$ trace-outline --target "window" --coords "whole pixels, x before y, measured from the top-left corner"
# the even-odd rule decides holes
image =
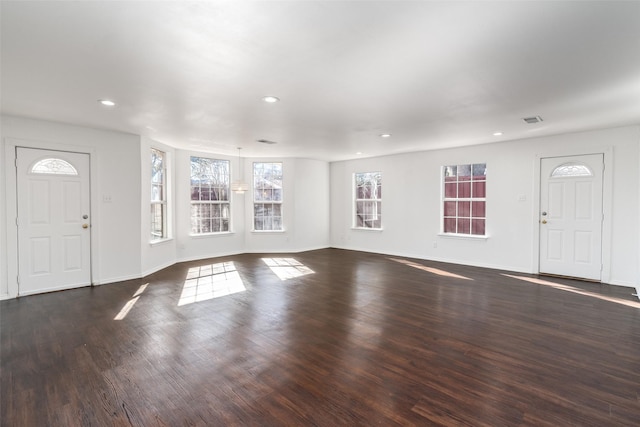
[[[577,177],[584,176],[593,176],[592,172],[586,165],[575,163],[566,163],[559,166],[554,169],[551,175],[552,178]]]
[[[444,166],[443,232],[452,234],[475,235],[485,236],[486,180],[486,164],[472,164],[448,166]]]
[[[78,175],[78,173],[74,166],[66,161],[61,159],[52,158],[48,158],[39,161],[35,163],[31,169],[31,174],[44,174],[67,175]]]
[[[167,232],[167,199],[166,176],[166,153],[156,149],[151,149],[151,234],[150,241],[160,240],[168,237]]]
[[[200,234],[226,232],[230,231],[230,203],[229,198],[230,168],[229,161],[198,157],[191,157],[191,233]]]
[[[382,191],[382,172],[369,172],[365,173],[355,173],[355,211],[354,228],[377,229],[382,229],[381,215]]]
[[[254,231],[283,231],[282,212],[282,200],[283,196],[282,181],[283,177],[282,168],[282,163],[253,163],[253,186],[254,208]]]

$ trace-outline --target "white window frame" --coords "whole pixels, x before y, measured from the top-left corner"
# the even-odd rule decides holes
[[[486,190],[487,181],[486,177],[487,165],[484,161],[475,163],[456,164],[443,166],[440,174],[442,182],[441,186],[442,190],[442,194],[440,206],[441,213],[440,218],[440,235],[447,236],[484,239],[488,237],[486,225],[487,220],[486,211]],[[468,181],[458,180],[457,175],[455,181],[446,181],[447,168],[458,168],[467,166],[470,168],[470,176]],[[457,209],[459,202],[469,202],[469,232],[459,232],[458,225],[458,220],[468,218],[465,216],[460,216]],[[459,193],[454,197],[447,197],[446,184],[456,184],[456,192],[459,188],[458,183],[464,183],[469,182],[470,192],[469,197],[459,197]],[[484,180],[473,180],[473,169],[474,165],[484,165]],[[481,234],[473,234],[473,219],[480,219],[484,220],[484,232]],[[445,202],[456,202],[456,212],[455,216],[445,215]],[[475,197],[474,183],[478,183],[484,181],[484,187],[485,197]],[[484,202],[484,216],[474,216],[474,202]],[[445,219],[456,219],[456,232],[445,231]]]
[[[252,225],[252,231],[257,233],[266,232],[273,232],[277,233],[285,231],[284,222],[284,207],[283,203],[284,197],[284,167],[283,162],[271,161],[269,162],[253,162],[252,169],[252,186],[253,202]],[[258,195],[260,191],[264,191],[264,189],[259,189],[257,186],[259,179],[265,179],[264,175],[258,174],[256,172],[256,165],[267,165],[265,164],[274,165],[279,164],[281,172],[280,181],[281,182],[279,195],[280,194],[279,200],[267,199],[261,198],[258,200]],[[280,217],[279,228],[273,228],[274,218],[278,218],[278,216],[272,215],[265,216],[262,218],[271,218],[271,228],[264,229],[264,221],[262,229],[256,228],[257,221],[256,210],[259,205],[279,205]]]
[[[231,210],[231,201],[230,180],[231,178],[230,161],[226,160],[200,156],[190,156],[190,208],[191,231],[190,235],[197,236],[219,234],[226,234],[231,232]],[[193,186],[193,159],[204,159],[218,163],[226,163],[226,175],[225,179],[226,187],[222,186],[217,188],[226,193],[226,200],[192,200]],[[198,231],[194,229],[194,214],[193,207],[198,205],[202,206],[207,205],[220,205],[221,215],[226,206],[226,229],[224,229],[224,216],[220,217],[220,229],[216,231]],[[198,217],[198,221],[202,221],[202,217]]]
[[[382,198],[381,194],[382,184],[382,172],[378,171],[379,172],[357,172],[353,174],[353,203],[352,228],[360,230],[383,230],[382,215]],[[376,192],[375,197],[363,198],[358,198],[358,181],[360,176],[364,176],[369,174],[370,176],[379,175],[379,184],[376,188]],[[359,216],[358,205],[359,203],[363,204],[370,204],[373,209],[375,217],[374,219],[362,219],[362,225],[359,225]],[[379,222],[379,226],[373,226],[372,220]],[[370,226],[367,226],[367,222],[369,222]],[[379,192],[377,189],[379,186],[380,190]]]
[[[151,187],[150,202],[150,243],[156,243],[165,240],[169,238],[168,222],[168,184],[169,180],[167,175],[168,167],[167,169],[168,157],[165,151],[152,147],[150,152],[151,156],[150,187]],[[155,168],[153,163],[154,153],[160,154],[161,161],[160,170],[160,181],[154,181],[154,170]],[[153,218],[157,206],[160,206],[161,223],[160,226],[160,233],[158,234],[154,226],[157,222]],[[154,190],[159,184],[160,194],[158,200],[154,200]]]

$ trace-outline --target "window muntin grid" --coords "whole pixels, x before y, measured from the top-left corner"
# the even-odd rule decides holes
[[[151,193],[150,216],[150,240],[154,241],[167,238],[167,205],[166,182],[166,152],[151,148]]]
[[[486,162],[476,164],[451,165],[443,167],[443,208],[442,231],[446,234],[476,235],[481,236],[486,235]]]
[[[203,234],[229,232],[230,228],[231,209],[230,202],[230,162],[225,160],[191,156],[191,180],[190,184],[191,212],[191,234]]]
[[[254,206],[253,221],[254,231],[283,231],[283,211],[282,207],[283,193],[283,164],[280,162],[257,162],[253,164],[253,190]]]
[[[363,172],[354,174],[354,228],[373,229],[382,229],[382,172]]]

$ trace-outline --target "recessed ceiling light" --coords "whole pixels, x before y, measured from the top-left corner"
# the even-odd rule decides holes
[[[112,107],[116,105],[116,104],[114,101],[106,99],[99,99],[98,101],[101,105],[109,107]]]
[[[280,100],[278,97],[272,96],[265,96],[261,99],[265,102],[270,103],[275,103],[279,101]]]
[[[383,138],[387,138],[391,137],[391,134],[387,133],[383,133],[383,134],[378,135]]]
[[[497,131],[493,133],[493,136],[502,136],[503,134],[503,132]]]
[[[356,155],[362,155],[362,152],[356,152]]]

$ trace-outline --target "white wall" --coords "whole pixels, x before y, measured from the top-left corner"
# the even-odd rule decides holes
[[[15,170],[13,164],[15,157],[15,146],[84,152],[89,153],[91,157],[92,279],[98,285],[140,276],[140,249],[139,244],[140,226],[140,174],[140,140],[135,135],[99,130],[44,121],[3,116],[1,132],[3,159],[2,181],[4,194],[0,201],[4,227],[0,253],[4,253],[2,267],[8,274],[3,274],[0,289],[0,297],[15,296],[17,289],[16,279],[17,273],[16,250],[15,199]]]
[[[232,195],[232,233],[211,236],[190,236],[189,188],[190,155],[200,155],[231,160],[232,180],[237,178],[240,168],[237,157],[177,150],[139,136],[36,120],[2,116],[0,163],[3,169],[0,176],[0,299],[15,296],[16,282],[15,172],[13,166],[16,145],[87,152],[91,155],[92,179],[92,273],[94,282],[101,284],[140,277],[175,262],[248,252],[261,253],[294,252],[330,246],[526,272],[537,272],[537,228],[539,161],[540,157],[604,152],[607,165],[605,172],[605,200],[605,246],[608,283],[630,286],[638,285],[640,194],[640,126],[604,130],[446,150],[430,151],[333,163],[304,159],[242,159],[243,179],[250,184],[253,161],[283,161],[284,183],[284,233],[252,233],[252,194]],[[465,239],[440,236],[440,172],[443,165],[486,161],[488,168],[487,239]],[[147,153],[152,145],[168,152],[172,173],[172,239],[157,245],[149,245],[149,165]],[[365,171],[383,171],[383,231],[352,230],[352,173]]]
[[[245,196],[245,222],[247,226],[245,233],[245,252],[258,253],[296,252],[328,247],[329,243],[329,167],[326,162],[306,159],[245,159],[244,169],[246,182],[251,182],[251,177],[253,162],[266,161],[283,161],[283,216],[284,232],[252,232],[253,216],[253,209],[250,191]]]
[[[294,251],[303,251],[329,247],[330,225],[330,168],[328,163],[321,161],[305,159],[296,159],[295,164],[293,188],[294,215],[293,220],[293,245]]]
[[[631,287],[637,283],[636,263],[639,255],[638,243],[640,203],[637,187],[640,182],[638,159],[640,140],[640,126],[621,128],[460,148],[337,162],[331,164],[331,247],[360,250],[532,273],[537,272],[538,195],[539,163],[541,157],[604,152],[608,167],[605,173],[605,203],[609,197],[609,211],[604,213],[611,227],[605,229],[606,246],[607,282]],[[487,162],[487,239],[456,238],[440,236],[441,167],[445,165]],[[383,175],[383,231],[352,230],[352,178],[354,172],[382,171]]]

